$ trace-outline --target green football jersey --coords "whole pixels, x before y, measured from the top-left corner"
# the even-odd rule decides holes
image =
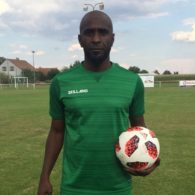
[[[144,113],[144,89],[142,81],[138,75],[123,68],[113,62],[111,67],[105,71],[101,72],[94,72],[86,70],[82,64],[71,69],[69,71],[58,74],[53,80],[50,89],[50,114],[53,119],[63,119],[65,122],[65,130],[63,157],[63,163],[61,189],[61,195],[131,195],[131,175],[125,171],[115,154],[115,145],[121,132],[125,130],[129,125],[129,116],[142,116]]]

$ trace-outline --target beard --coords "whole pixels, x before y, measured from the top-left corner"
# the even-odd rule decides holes
[[[111,48],[110,48],[106,50],[86,50],[86,49],[84,50],[85,58],[85,59],[90,61],[91,62],[96,66],[101,65],[105,60],[109,58]]]

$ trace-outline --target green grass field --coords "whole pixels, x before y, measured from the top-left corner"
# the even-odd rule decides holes
[[[161,164],[159,168],[149,176],[145,177],[133,177],[133,195],[191,195],[195,194],[195,140],[195,88],[164,87],[160,88],[146,89],[146,112],[145,116],[148,127],[154,130],[159,138],[161,146]],[[0,89],[0,185],[0,195],[36,195],[38,181],[42,163],[45,141],[50,124],[50,119],[48,115],[48,87],[43,87],[36,89]],[[59,194],[60,172],[61,159],[59,159],[55,168],[52,174],[52,181],[54,189],[54,195]]]

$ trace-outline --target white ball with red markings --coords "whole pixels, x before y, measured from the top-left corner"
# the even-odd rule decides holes
[[[128,128],[128,129],[120,134],[118,142],[115,146],[115,149],[116,155],[121,162],[125,167],[130,167],[134,169],[135,170],[143,170],[148,168],[152,166],[155,162],[159,156],[160,150],[160,146],[158,138],[156,137],[154,132],[144,127],[140,127],[138,126],[136,127]]]

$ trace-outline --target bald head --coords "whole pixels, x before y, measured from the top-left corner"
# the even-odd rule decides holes
[[[113,27],[111,18],[106,14],[105,13],[100,11],[95,10],[90,12],[89,12],[86,14],[85,14],[80,23],[80,33],[91,23],[94,21],[99,21],[105,23],[107,26],[111,31],[112,33],[113,31]]]
[[[85,64],[87,64],[90,70],[93,66],[105,69],[104,65],[109,66],[110,66],[109,55],[110,55],[110,51],[114,41],[114,35],[113,31],[112,22],[109,16],[106,14],[100,11],[92,11],[88,13],[82,18],[80,25],[80,34],[78,35],[78,39],[80,44],[84,51],[85,57]]]

